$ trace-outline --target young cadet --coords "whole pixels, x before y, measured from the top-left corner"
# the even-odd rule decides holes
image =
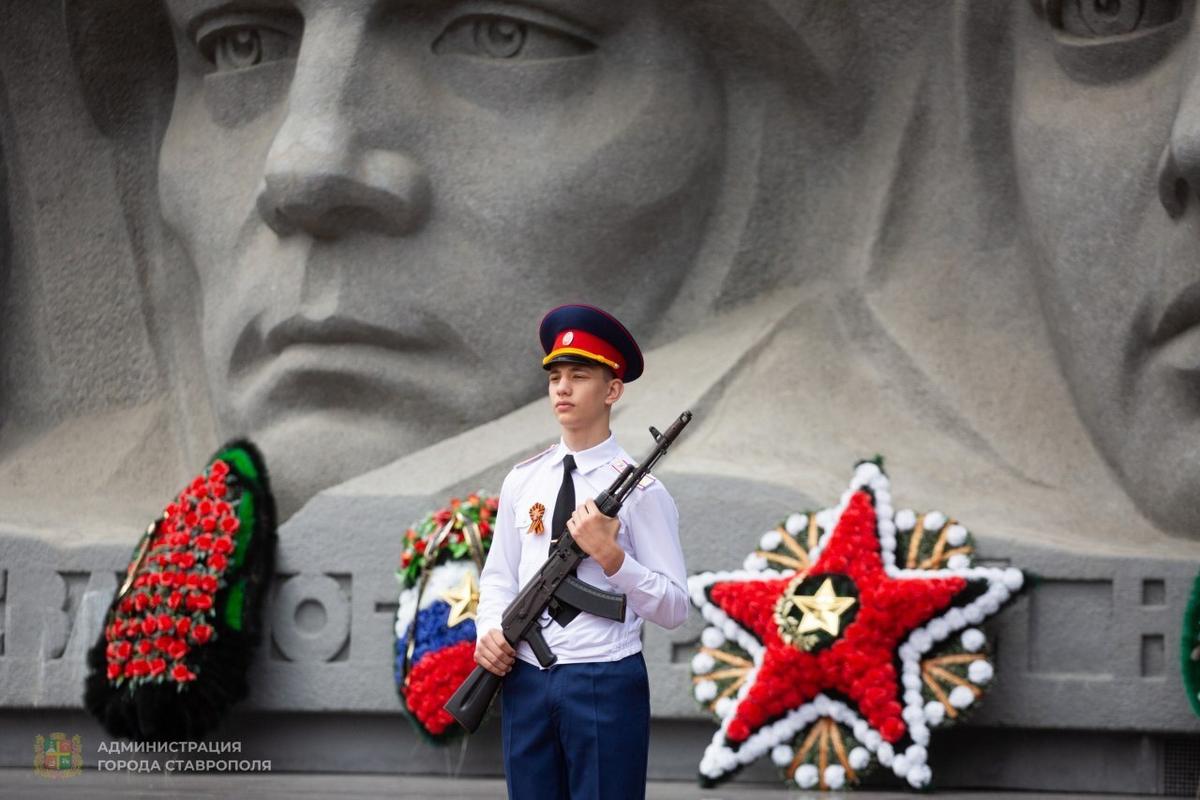
[[[687,616],[686,572],[678,535],[678,514],[672,498],[660,482],[649,476],[632,492],[615,519],[601,514],[592,499],[609,486],[631,459],[609,432],[611,408],[621,398],[624,386],[642,374],[643,358],[633,336],[612,316],[591,306],[565,305],[547,313],[540,326],[550,405],[562,431],[559,443],[513,467],[502,486],[491,549],[481,575],[475,661],[493,673],[504,676],[501,706],[505,769],[510,800],[632,800],[645,797],[649,724],[649,693],[640,635],[644,619],[668,629],[680,626]],[[544,614],[541,630],[558,663],[542,670],[526,642],[514,650],[499,631],[503,610],[546,560],[551,542],[565,526],[588,556],[578,567],[577,578],[602,589],[627,595],[625,621],[615,622],[582,612],[564,628]]]

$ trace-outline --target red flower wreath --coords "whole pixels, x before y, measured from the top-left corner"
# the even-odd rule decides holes
[[[118,685],[127,681],[131,687],[150,681],[172,681],[182,686],[198,677],[185,661],[193,645],[202,645],[213,639],[214,597],[223,584],[222,578],[237,547],[235,538],[240,527],[236,503],[227,502],[230,490],[227,480],[229,465],[218,459],[165,508],[163,515],[145,536],[143,557],[130,567],[129,585],[105,631],[108,680]]]

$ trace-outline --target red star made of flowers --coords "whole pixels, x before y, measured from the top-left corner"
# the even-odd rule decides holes
[[[695,575],[689,581],[690,596],[709,625],[693,667],[697,695],[722,721],[700,763],[701,782],[714,785],[767,753],[801,788],[840,788],[873,761],[889,767],[916,788],[928,785],[933,775],[926,760],[930,725],[941,723],[983,692],[965,676],[986,684],[993,669],[982,651],[986,638],[974,626],[998,610],[1024,584],[1021,570],[977,567],[970,563],[965,529],[936,512],[920,517],[907,510],[899,529],[908,532],[908,564],[896,564],[898,519],[892,508],[889,481],[876,462],[861,462],[838,507],[800,518],[810,525],[807,551],[783,527],[764,535],[762,548],[747,558],[745,570]],[[798,636],[795,617],[787,618],[788,601],[799,595],[809,608],[820,596],[817,585],[835,585],[841,625],[834,630]],[[937,525],[936,545],[921,540],[924,521]],[[962,632],[962,651],[947,655],[952,636]],[[933,684],[944,680],[958,691],[950,696]],[[926,683],[936,693],[937,702],[921,695]],[[764,556],[791,569],[772,570]],[[783,548],[774,551],[782,535],[791,549]]]

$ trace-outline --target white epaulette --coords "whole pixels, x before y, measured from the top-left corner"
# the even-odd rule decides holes
[[[609,464],[619,475],[627,466],[633,466],[631,463],[619,457]],[[655,483],[657,481],[649,472],[640,480],[637,489],[644,490]]]
[[[531,464],[554,449],[558,443],[554,443],[542,451],[521,461],[514,465],[513,469],[517,469]]]

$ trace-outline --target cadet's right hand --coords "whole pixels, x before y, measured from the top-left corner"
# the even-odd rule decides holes
[[[476,663],[491,672],[502,677],[511,670],[515,660],[515,651],[502,634],[499,629],[491,629],[478,639],[475,650],[475,659]]]

